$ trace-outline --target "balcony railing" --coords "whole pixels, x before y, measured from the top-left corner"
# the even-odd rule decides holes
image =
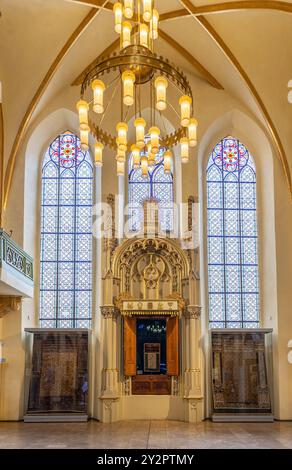
[[[17,245],[9,236],[9,235],[0,228],[0,266],[3,267],[4,263],[9,266],[13,268],[17,271],[25,276],[29,280],[33,281],[33,259],[19,247]]]

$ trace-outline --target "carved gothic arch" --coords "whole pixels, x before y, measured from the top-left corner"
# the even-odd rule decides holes
[[[130,292],[129,280],[133,266],[136,265],[140,258],[147,254],[152,253],[164,259],[173,278],[173,291],[181,293],[182,291],[182,287],[183,281],[189,278],[190,268],[187,256],[174,240],[161,238],[148,238],[127,240],[117,247],[113,255],[112,264],[112,271],[114,279],[119,280],[119,292]]]

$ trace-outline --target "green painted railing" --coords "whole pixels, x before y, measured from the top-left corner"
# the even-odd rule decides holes
[[[4,262],[5,264],[13,268],[22,274],[27,278],[33,281],[33,259],[26,253],[11,239],[7,233],[0,229],[0,262],[2,267]]]

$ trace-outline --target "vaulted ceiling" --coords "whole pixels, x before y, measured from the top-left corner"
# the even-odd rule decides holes
[[[161,16],[161,32],[156,49],[177,63],[187,72],[219,92],[222,88],[244,104],[265,125],[275,151],[282,162],[284,177],[291,190],[290,172],[292,168],[292,105],[288,101],[288,83],[292,78],[292,1],[227,1],[223,3],[219,0],[157,0],[156,4]],[[0,79],[2,84],[4,127],[5,191],[7,199],[15,162],[29,127],[51,100],[66,88],[70,89],[73,81],[78,82],[82,73],[99,55],[114,51],[117,38],[113,28],[112,2],[100,0],[0,0]]]

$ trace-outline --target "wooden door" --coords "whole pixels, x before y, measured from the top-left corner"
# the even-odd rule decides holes
[[[170,317],[167,319],[166,340],[166,346],[167,368],[167,374],[173,376],[179,376],[179,319],[176,315],[175,317]]]
[[[125,317],[124,320],[124,374],[127,376],[132,376],[136,375],[136,318],[132,317]]]

